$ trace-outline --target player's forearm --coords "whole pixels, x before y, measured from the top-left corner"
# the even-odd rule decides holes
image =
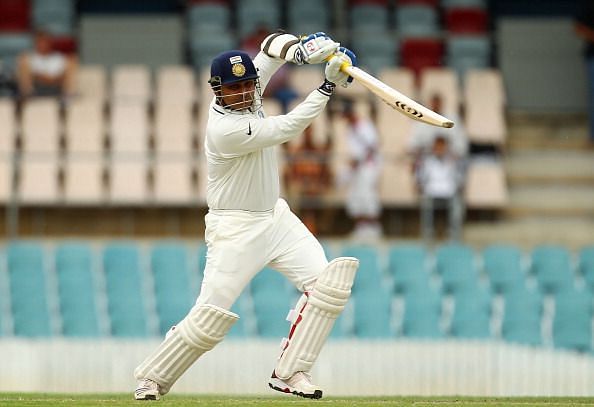
[[[281,59],[274,58],[267,56],[264,52],[259,52],[256,56],[253,61],[255,66],[258,71],[260,84],[263,92],[271,78],[276,72],[280,68],[287,62]]]

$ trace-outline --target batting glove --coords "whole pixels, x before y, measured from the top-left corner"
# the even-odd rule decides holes
[[[299,38],[291,34],[280,31],[270,35],[261,43],[261,50],[270,57],[282,59],[299,65],[308,64],[317,64],[323,62],[338,49],[340,44],[334,41],[324,33],[320,32]]]
[[[331,56],[326,65],[325,70],[325,76],[328,81],[346,88],[353,82],[353,78],[340,70],[341,66],[345,64],[353,66],[357,66],[357,59],[355,54],[350,50],[344,47],[339,47],[337,51]]]

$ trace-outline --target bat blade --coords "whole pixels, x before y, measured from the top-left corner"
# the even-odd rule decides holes
[[[378,96],[391,107],[397,111],[415,120],[428,124],[440,127],[449,128],[455,126],[453,121],[437,113],[415,101],[403,94],[361,69],[350,65],[344,65],[340,68],[343,72],[347,73],[369,90]]]

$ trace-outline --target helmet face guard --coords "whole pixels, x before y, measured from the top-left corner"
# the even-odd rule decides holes
[[[254,112],[258,110],[262,107],[262,95],[258,72],[248,54],[242,51],[232,50],[223,53],[214,58],[211,67],[211,76],[208,82],[211,86],[216,97],[216,103],[234,113],[243,113]],[[255,86],[252,87],[244,83],[252,80]],[[236,90],[231,88],[236,84],[241,84]]]

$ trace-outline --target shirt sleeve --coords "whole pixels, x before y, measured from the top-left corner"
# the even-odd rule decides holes
[[[257,118],[252,115],[238,115],[232,129],[223,133],[213,141],[220,153],[241,155],[250,153],[260,149],[284,143],[302,133],[323,110],[330,98],[315,90],[309,94],[305,100],[298,105],[290,112],[284,115],[274,116],[263,118]]]
[[[284,65],[286,61],[280,59],[274,58],[268,56],[262,52],[259,52],[253,60],[255,68],[258,70],[260,83],[263,93],[271,78],[278,69]]]

